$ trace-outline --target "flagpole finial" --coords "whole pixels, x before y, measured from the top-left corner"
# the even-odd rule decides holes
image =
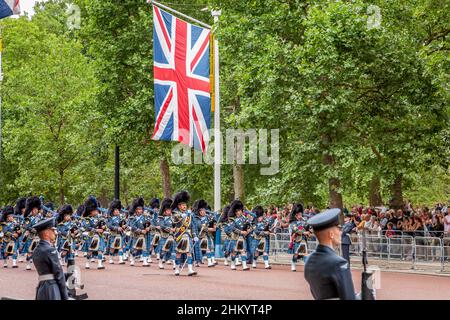
[[[219,18],[221,14],[221,10],[211,10],[211,14],[214,18],[214,22],[216,25],[219,21]]]
[[[211,10],[211,14],[214,18],[218,17],[217,18],[221,15],[222,10]]]

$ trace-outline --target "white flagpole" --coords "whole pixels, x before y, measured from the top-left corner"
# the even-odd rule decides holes
[[[214,87],[214,134],[215,138],[214,143],[214,211],[221,211],[221,151],[222,147],[221,144],[220,121],[220,88],[219,83],[220,79],[219,74],[219,46],[218,41],[216,37],[214,37],[214,81]],[[211,13],[214,18],[214,22],[217,28],[221,12],[219,9],[218,11],[212,10]]]

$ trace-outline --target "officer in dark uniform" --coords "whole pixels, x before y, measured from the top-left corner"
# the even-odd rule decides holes
[[[36,294],[36,300],[68,300],[69,298],[66,285],[65,277],[62,266],[60,264],[57,251],[54,245],[52,245],[56,240],[57,233],[55,223],[55,218],[51,218],[42,221],[33,226],[39,236],[40,241],[33,253],[33,257],[32,258],[39,276],[39,282]]]
[[[355,294],[350,269],[347,260],[337,255],[333,248],[338,247],[341,243],[341,233],[339,223],[339,219],[340,209],[329,209],[309,219],[307,223],[312,227],[315,235],[319,242],[316,250],[308,256],[305,265],[305,280],[309,283],[311,292],[314,298],[319,300],[328,299],[355,300]]]
[[[352,219],[352,215],[348,213],[345,214],[344,224],[342,228],[341,244],[342,254],[343,258],[347,260],[349,268],[350,268],[350,246],[352,243],[350,236],[350,234],[356,227],[355,222],[354,224],[354,219]]]

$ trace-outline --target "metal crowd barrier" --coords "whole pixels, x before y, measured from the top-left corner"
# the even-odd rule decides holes
[[[366,251],[369,258],[374,258],[386,261],[388,265],[394,262],[400,262],[411,263],[410,268],[415,269],[419,266],[425,266],[433,268],[443,272],[449,264],[450,258],[450,237],[414,237],[407,235],[396,235],[391,237],[387,237],[382,235],[366,235]],[[271,236],[271,258],[275,261],[286,261],[290,260],[290,254],[287,253],[289,245],[289,237],[284,233]],[[361,256],[362,252],[362,237],[359,235],[351,234],[352,243],[350,247],[350,254],[354,256]],[[308,251],[314,251],[318,244],[316,240],[308,240]]]
[[[384,233],[369,233],[366,237],[366,250],[368,257],[384,261],[388,264],[399,262],[405,263],[412,269],[416,269],[421,266],[426,267],[430,267],[435,270],[439,268],[441,272],[445,271],[449,264],[450,258],[450,236],[448,235],[442,237],[420,236],[412,236],[405,233],[397,233],[390,237],[386,237]],[[271,234],[270,239],[270,259],[277,262],[289,262],[292,254],[288,254],[288,250],[290,241],[290,236],[287,230],[275,234]],[[350,248],[350,252],[351,256],[361,257],[362,253],[362,236],[358,234],[349,234],[352,241]],[[316,239],[312,238],[307,243],[308,251],[311,252],[316,249],[318,243]],[[221,250],[223,246],[223,241],[225,236],[223,232],[221,245],[215,248]],[[216,252],[216,257],[223,257],[223,252]]]

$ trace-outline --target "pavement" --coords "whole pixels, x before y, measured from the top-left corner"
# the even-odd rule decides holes
[[[142,267],[140,262],[134,267],[127,265],[110,264],[106,263],[106,270],[93,269],[87,270],[83,269],[85,259],[78,257],[76,263],[80,268],[82,280],[86,288],[79,292],[87,292],[91,300],[158,300],[167,299],[176,300],[180,299],[207,300],[213,299],[224,300],[311,300],[312,296],[307,283],[304,278],[303,266],[299,265],[296,272],[291,272],[289,265],[273,265],[271,270],[265,270],[262,263],[255,269],[248,271],[237,270],[233,271],[221,263],[215,267],[209,268],[205,265],[195,268],[199,275],[188,277],[186,267],[179,277],[174,276],[171,265],[166,265],[166,269],[160,271],[155,259],[150,267]],[[450,277],[386,271],[381,271],[381,287],[377,292],[377,300],[404,300],[427,299],[450,300]],[[0,297],[9,297],[21,299],[34,299],[37,282],[37,273],[34,269],[30,271],[25,270],[25,263],[20,263],[17,269],[0,269]],[[361,271],[355,268],[352,272],[355,288],[358,293],[360,287]],[[91,263],[92,268],[97,264]]]

